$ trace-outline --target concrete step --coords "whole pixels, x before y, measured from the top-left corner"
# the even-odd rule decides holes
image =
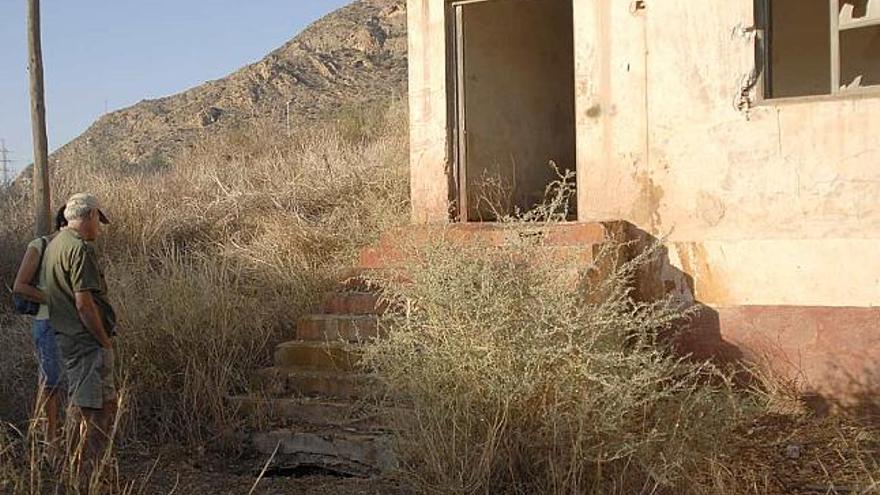
[[[542,264],[557,274],[560,279],[574,284],[578,283],[583,275],[587,274],[593,278],[600,278],[610,273],[620,265],[629,259],[628,255],[621,256],[620,250],[610,249],[619,244],[607,243],[601,243],[578,245],[545,245],[522,252],[523,258],[519,261],[532,264]],[[370,288],[376,279],[391,272],[380,268],[362,268],[345,282],[348,287]],[[396,277],[398,281],[408,282],[399,273]],[[515,250],[513,255],[516,260],[518,255]]]
[[[244,413],[288,426],[296,426],[298,430],[303,431],[317,427],[336,427],[353,429],[359,431],[386,431],[392,428],[388,409],[367,401],[344,401],[321,398],[302,397],[294,398],[264,398],[252,396],[238,396],[230,398],[230,403]]]
[[[297,323],[296,338],[302,341],[333,342],[342,341],[355,343],[373,339],[379,336],[378,321],[376,315],[351,315],[324,314],[320,315],[309,315],[299,319]]]
[[[365,399],[377,396],[380,389],[376,380],[369,375],[346,372],[304,370],[299,368],[281,367],[273,367],[257,371],[254,375],[252,385],[254,390],[275,397],[316,397],[340,399]]]
[[[279,367],[297,368],[301,370],[347,372],[356,371],[360,353],[358,346],[337,341],[297,341],[284,342],[276,347],[274,355],[274,364]]]
[[[395,469],[397,462],[391,448],[393,438],[389,435],[360,433],[337,429],[319,432],[304,432],[288,429],[281,429],[272,431],[256,433],[252,438],[255,449],[263,455],[276,455],[275,467],[316,467],[353,476],[372,476]]]
[[[404,255],[397,247],[384,245],[366,247],[360,250],[357,267],[364,269],[381,269],[399,262],[404,259]]]
[[[627,224],[620,222],[606,223],[574,223],[515,225],[487,223],[483,224],[455,224],[443,227],[432,227],[412,226],[395,230],[385,234],[376,245],[365,248],[359,254],[358,268],[375,272],[404,264],[409,246],[426,245],[440,237],[456,242],[475,243],[492,247],[514,246],[523,244],[540,246],[559,253],[584,251],[594,253],[587,258],[591,260],[598,251],[597,247],[610,243],[625,243],[630,237]]]
[[[405,283],[409,281],[403,274],[398,271],[390,270],[385,266],[374,268],[358,266],[347,270],[342,278],[340,289],[344,291],[361,292],[370,292],[375,293],[382,289],[381,282],[388,280]]]
[[[525,241],[533,242],[548,246],[582,246],[613,241],[625,241],[629,236],[629,226],[624,222],[561,222],[555,223],[515,224],[499,223],[457,223],[440,227],[434,226],[412,225],[389,231],[383,234],[375,247],[382,249],[397,248],[401,246],[426,244],[440,236],[452,240],[479,242],[491,246],[501,246],[514,244]]]
[[[374,292],[366,292],[353,291],[349,292],[336,292],[327,294],[322,309],[322,314],[347,315],[372,315],[381,314],[386,308],[384,302],[380,300],[380,295]]]

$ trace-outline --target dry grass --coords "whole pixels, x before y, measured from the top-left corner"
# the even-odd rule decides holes
[[[625,264],[613,257],[622,250],[610,246],[593,266],[616,267],[602,277],[588,271],[581,273],[582,284],[572,284],[574,260],[564,260],[543,245],[528,243],[500,248],[447,241],[439,228],[431,245],[408,248],[403,265],[379,282],[394,309],[382,320],[389,337],[370,344],[365,365],[379,376],[390,390],[398,441],[401,479],[417,493],[458,494],[687,494],[742,495],[880,493],[880,430],[875,423],[849,417],[821,418],[810,414],[798,380],[783,380],[773,367],[722,370],[710,363],[678,358],[667,344],[672,330],[689,315],[673,299],[641,304],[632,298],[633,277],[652,256],[650,251]],[[745,371],[752,371],[751,387],[739,386],[737,378]]]
[[[44,396],[38,394],[34,401],[35,409],[26,427],[20,429],[10,424],[4,424],[0,431],[0,492],[14,494],[41,494],[98,495],[107,494],[130,495],[145,493],[149,480],[149,472],[140,480],[123,480],[115,455],[115,445],[119,432],[120,420],[126,413],[129,395],[127,386],[123,385],[119,391],[116,404],[119,414],[106,434],[108,447],[94,463],[86,460],[86,441],[78,413],[71,408],[66,411],[67,420],[57,438],[51,442],[47,441],[46,418],[42,415]]]
[[[248,374],[268,361],[274,344],[290,336],[297,317],[307,311],[353,260],[359,248],[375,239],[381,231],[408,219],[406,116],[399,103],[389,110],[362,115],[350,112],[325,125],[286,139],[282,128],[264,127],[242,129],[212,138],[172,162],[129,167],[97,156],[92,163],[62,167],[53,181],[55,202],[78,190],[98,194],[113,222],[99,242],[112,297],[120,315],[120,369],[131,376],[129,415],[123,429],[129,438],[182,441],[192,446],[229,447],[238,444],[238,419],[224,398],[247,388]],[[0,351],[4,365],[0,371],[0,390],[15,402],[3,401],[0,419],[20,423],[32,408],[35,377],[29,333],[23,319],[7,318],[0,333]],[[27,193],[13,187],[0,195],[0,218],[22,220],[0,224],[0,272],[5,285],[9,285],[28,239],[32,216]]]
[[[436,243],[411,252],[405,274],[382,281],[395,309],[382,321],[390,336],[369,348],[367,363],[401,399],[400,431],[401,477],[419,493],[688,494],[877,493],[880,429],[850,418],[810,418],[796,384],[768,371],[757,373],[754,390],[737,389],[727,374],[709,363],[679,359],[667,348],[664,337],[688,313],[670,300],[644,304],[630,298],[631,280],[643,258],[627,264],[598,263],[616,269],[606,277],[583,277],[593,283],[572,284],[571,262],[533,243],[500,249],[452,243],[438,231]],[[279,127],[248,128],[217,136],[168,164],[158,160],[137,168],[103,158],[59,171],[54,182],[56,199],[82,189],[99,194],[114,222],[100,242],[111,292],[121,317],[120,372],[129,376],[119,434],[124,446],[143,441],[182,442],[191,453],[216,448],[228,453],[241,443],[241,419],[224,399],[245,389],[249,372],[267,363],[273,344],[291,336],[295,322],[351,264],[358,249],[408,218],[405,116],[399,104],[386,113],[341,112],[335,123],[287,139]],[[35,368],[26,320],[0,314],[0,422],[10,426],[0,429],[0,491],[8,493],[75,492],[42,455],[40,421],[25,420],[35,408]],[[22,220],[0,224],[0,277],[9,286],[33,222],[27,193],[15,188],[0,192],[0,217]],[[509,222],[566,219],[573,188],[563,173],[554,191],[560,200]],[[101,489],[114,493],[149,493],[147,480],[124,480],[109,457]],[[801,458],[786,457],[790,446],[802,446]],[[97,484],[81,493],[98,493]]]
[[[686,315],[671,299],[648,304],[633,301],[630,288],[641,258],[627,263],[597,263],[617,267],[604,277],[582,277],[596,283],[576,285],[567,269],[575,264],[541,245],[525,244],[498,249],[441,241],[408,255],[406,283],[395,283],[396,276],[383,283],[397,309],[384,319],[390,335],[371,346],[366,361],[404,400],[401,410],[413,412],[400,418],[404,477],[421,493],[598,493],[712,493],[712,486],[695,474],[708,472],[718,455],[717,446],[749,412],[750,401],[739,398],[725,375],[709,363],[693,363],[676,357],[660,338]],[[609,249],[606,257],[620,250]]]
[[[0,363],[4,363],[0,367],[0,418],[18,421],[24,419],[24,415],[29,409],[34,400],[37,373],[30,328],[26,322],[20,319],[0,316]]]

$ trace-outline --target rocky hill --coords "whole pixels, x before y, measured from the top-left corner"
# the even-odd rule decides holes
[[[347,106],[366,104],[404,95],[406,91],[406,0],[358,0],[314,23],[289,42],[264,58],[225,77],[168,97],[142,101],[134,106],[102,116],[83,134],[61,148],[52,156],[50,163],[63,168],[83,161],[108,157],[134,164],[169,157],[209,133],[253,121],[269,121],[284,125],[289,104],[290,116],[295,125],[309,122]]]

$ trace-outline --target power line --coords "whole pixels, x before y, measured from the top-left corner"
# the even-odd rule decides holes
[[[0,179],[2,179],[2,183],[0,185],[7,186],[11,181],[11,167],[12,160],[8,158],[10,151],[6,147],[5,140],[0,139]]]

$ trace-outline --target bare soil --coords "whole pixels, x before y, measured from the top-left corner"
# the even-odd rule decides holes
[[[214,455],[191,456],[184,452],[174,452],[170,450],[158,455],[149,453],[125,453],[120,459],[120,469],[123,480],[134,485],[136,493],[143,488],[143,494],[249,494],[256,483],[254,494],[271,495],[291,494],[304,495],[405,495],[409,493],[392,480],[377,478],[366,479],[337,476],[329,473],[306,469],[275,471],[270,470],[260,479],[260,475],[266,460],[254,458],[226,458]]]
[[[771,495],[794,495],[880,493],[880,485],[871,487],[880,457],[880,429],[877,422],[839,417],[817,418],[794,415],[767,415],[741,428],[732,450],[734,457],[719,460],[731,469],[741,485],[733,488],[732,493]],[[215,454],[195,455],[170,449],[162,453],[133,453],[129,450],[120,460],[123,478],[140,487],[147,474],[152,471],[143,493],[170,494],[248,494],[256,481],[267,459],[252,457],[228,457]],[[258,484],[254,494],[350,495],[359,494],[408,495],[412,493],[393,480],[380,478],[367,479],[342,477],[307,469],[269,471]]]
[[[732,451],[737,456],[728,463],[738,466],[737,475],[744,485],[751,485],[753,492],[769,495],[810,495],[819,494],[880,493],[880,485],[875,484],[880,456],[880,430],[877,418],[850,418],[843,416],[821,418],[791,415],[767,415],[741,428]]]

